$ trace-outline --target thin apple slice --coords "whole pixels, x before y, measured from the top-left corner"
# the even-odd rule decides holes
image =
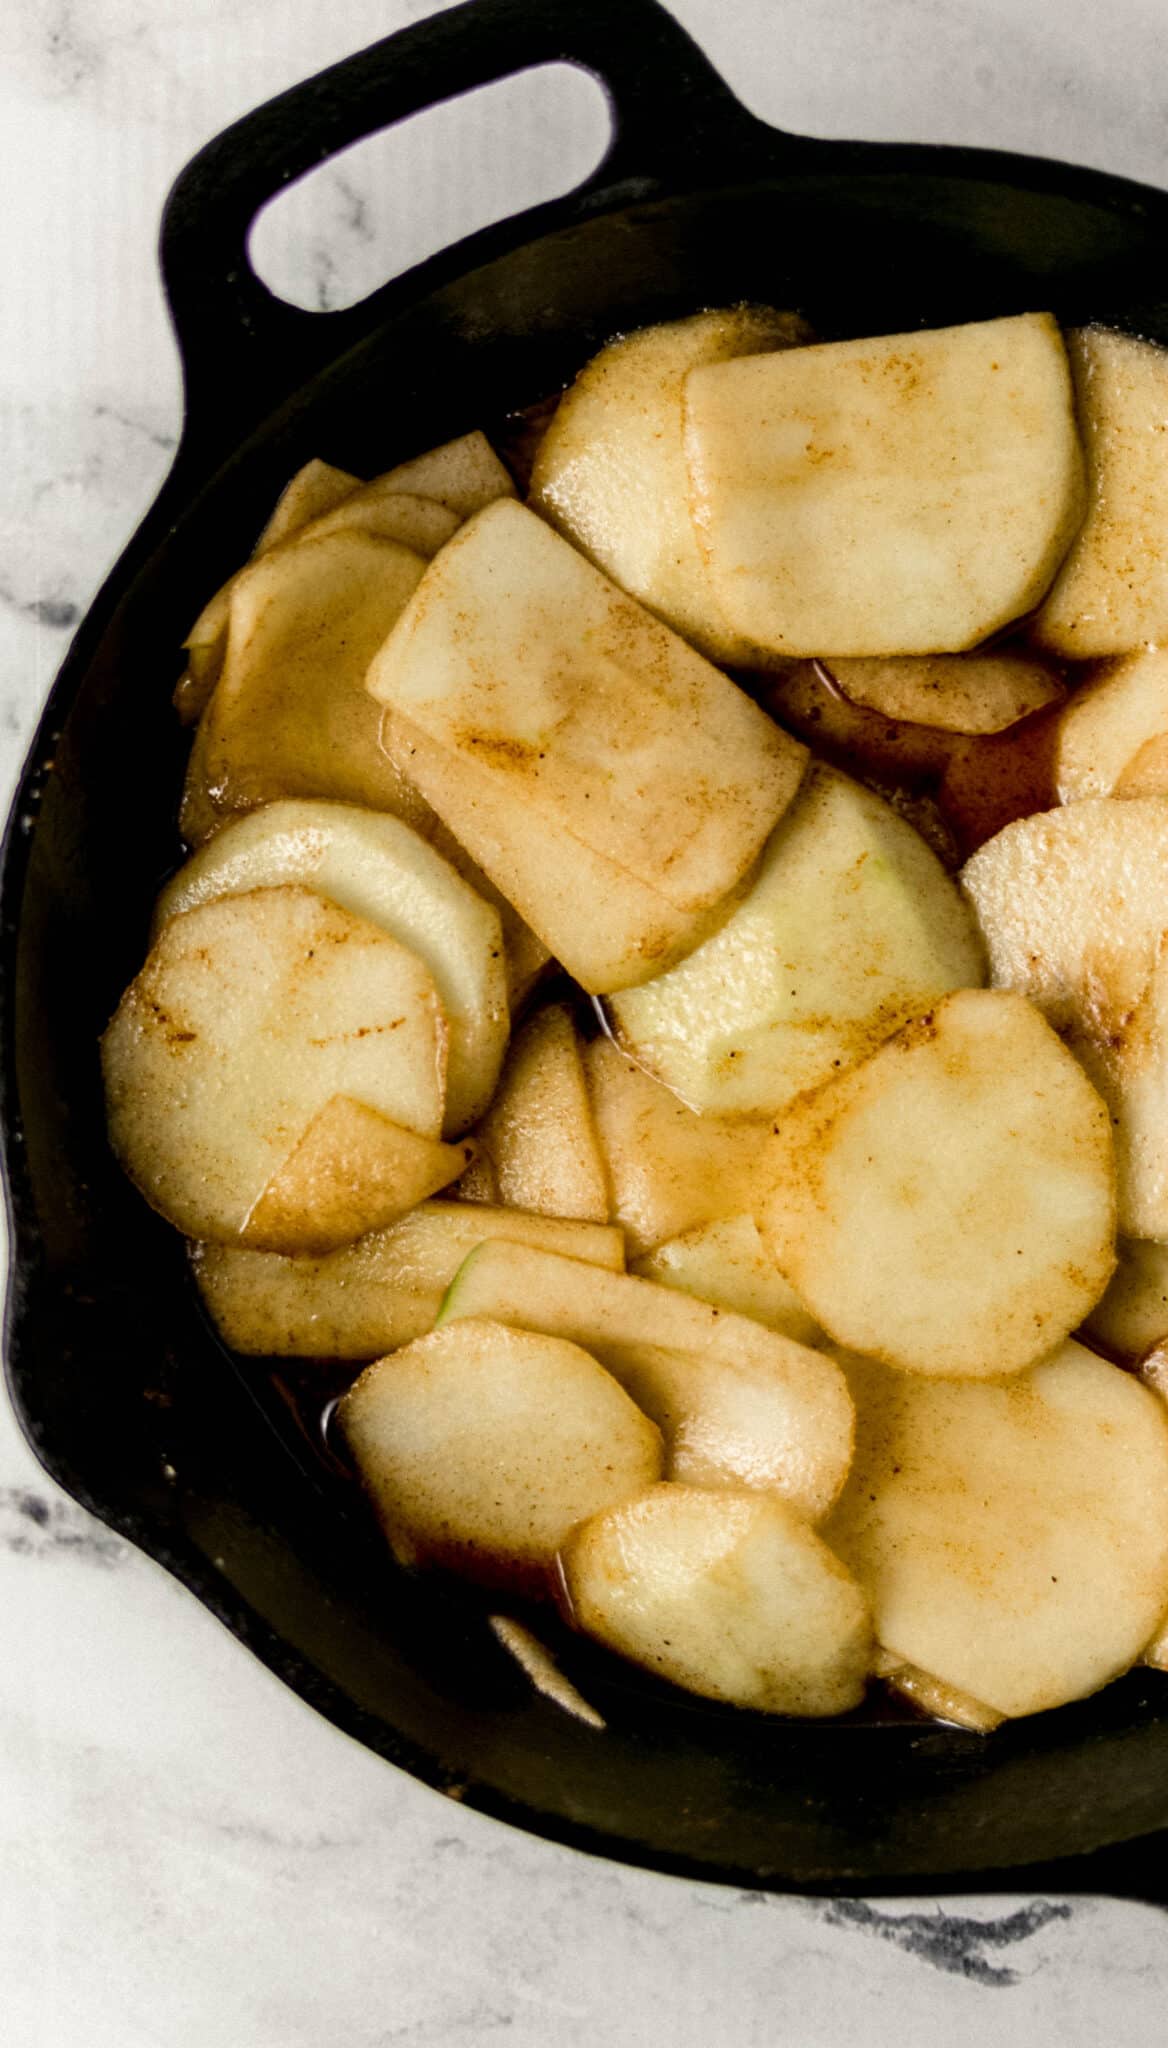
[[[908,1026],[865,1062],[790,1107],[775,1149],[776,1192],[758,1220],[778,1264],[825,1331],[842,1344],[921,1375],[997,1376],[1018,1371],[1061,1341],[1099,1300],[1114,1267],[1115,1181],[1108,1111],[1070,1054],[1026,999],[1004,991],[960,991]]]
[[[829,672],[849,700],[895,720],[967,735],[999,733],[1042,708],[1060,702],[1065,692],[1049,666],[1040,660],[1014,651],[874,659],[833,658]]]
[[[761,701],[777,721],[807,743],[815,753],[865,781],[878,780],[912,786],[933,781],[944,769],[961,739],[938,728],[892,718],[852,701],[834,681],[834,669],[817,660],[788,660],[777,666],[775,675],[767,678]]]
[[[206,903],[167,923],[142,969],[125,994],[102,1042],[109,1132],[113,1148],[147,1200],[190,1236],[238,1242],[254,1208],[319,1113],[338,1095],[352,1098],[394,1124],[436,1140],[443,1119],[446,1026],[433,980],[423,962],[380,929],[299,886],[286,886]],[[371,1181],[372,1214],[352,1235],[384,1216],[384,1187]]]
[[[869,1594],[877,1638],[887,1651],[1006,1717],[1037,1712],[1089,1694],[1129,1668],[1144,1650],[1168,1605],[1168,1423],[1162,1403],[1132,1377],[1070,1341],[1040,1363],[1010,1379],[938,1381],[892,1372],[869,1360],[844,1360],[860,1423],[855,1467],[824,1535]]]
[[[662,1450],[658,1432],[596,1361],[574,1344],[482,1320],[451,1324],[370,1365],[339,1404],[338,1421],[387,1535],[399,1559],[447,1565],[488,1584],[511,1583],[535,1593],[546,1591],[555,1556],[576,1523],[639,1492],[661,1474]]]
[[[645,1253],[695,1227],[752,1209],[767,1183],[765,1138],[739,1121],[698,1114],[626,1056],[606,1035],[585,1047],[584,1061],[591,1106],[610,1188],[611,1220],[624,1229],[630,1255]]]
[[[902,1024],[950,990],[984,980],[984,960],[976,930],[956,887],[920,836],[879,797],[818,762],[771,840],[750,891],[718,932],[670,972],[612,997],[611,1010],[618,1037],[636,1059],[701,1113],[771,1116],[800,1093],[866,1056]]]
[[[1117,1248],[1118,1263],[1108,1288],[1083,1325],[1084,1332],[1091,1342],[1125,1365],[1133,1366],[1168,1336],[1168,1244],[1120,1237]]]
[[[1005,1716],[955,1688],[879,1649],[874,1660],[874,1673],[886,1683],[892,1691],[910,1702],[928,1716],[980,1733],[989,1733],[1002,1724]]]
[[[1083,516],[1083,479],[1066,352],[1053,315],[1037,313],[943,329],[791,349],[694,369],[685,380],[685,433],[694,519],[716,597],[735,632],[778,654],[863,657],[964,651],[1031,610],[1045,594]]]
[[[1168,424],[1168,350],[1101,326],[1070,332],[1067,341],[1088,468],[1087,518],[1059,576],[1032,625],[1039,643],[1073,659],[1125,653],[1168,636],[1168,570],[1161,539],[1168,520],[1168,468],[1163,451]]]
[[[732,1310],[812,1348],[824,1335],[781,1273],[765,1246],[752,1216],[740,1214],[701,1224],[633,1261],[630,1270],[638,1275],[678,1289],[716,1307]]]
[[[842,1377],[830,1359],[775,1332],[667,1287],[512,1243],[486,1242],[468,1256],[443,1304],[438,1326],[463,1317],[483,1316],[579,1342],[615,1375],[666,1435],[670,1478],[707,1487],[758,1487],[780,1493],[812,1520],[824,1514],[838,1495],[850,1463],[852,1421]]]
[[[1168,733],[1158,733],[1143,744],[1120,774],[1113,792],[1117,797],[1128,798],[1151,796],[1168,796]]]
[[[597,571],[532,512],[504,501],[473,518],[436,558],[368,673],[373,696],[433,743],[445,761],[469,769],[498,804],[489,827],[531,866],[530,840],[538,840],[544,865],[574,876],[582,849],[623,877],[608,902],[594,902],[578,886],[577,903],[588,900],[590,917],[627,934],[630,893],[625,876],[688,921],[696,937],[747,875],[771,827],[790,801],[802,776],[806,754],[719,672]],[[578,912],[553,932],[513,890],[513,876],[499,872],[472,815],[428,775],[420,783],[445,821],[567,966],[578,949]],[[657,943],[655,920],[645,936]]]
[[[475,1134],[488,1200],[540,1214],[605,1222],[609,1212],[607,1180],[589,1102],[579,1040],[569,1011],[560,1004],[538,1011],[516,1036],[494,1102]]]
[[[424,496],[445,506],[465,520],[498,499],[515,497],[515,486],[508,472],[481,431],[475,430],[401,463],[384,474],[382,480],[390,489]]]
[[[474,1154],[474,1144],[466,1140],[451,1146],[393,1123],[360,1101],[338,1094],[310,1122],[302,1138],[265,1187],[240,1233],[240,1242],[250,1248],[289,1254],[326,1254],[398,1219],[464,1173]]]
[[[811,334],[799,316],[763,308],[739,307],[652,326],[617,339],[591,359],[562,399],[541,444],[532,475],[531,503],[624,589],[714,660],[749,665],[757,651],[730,629],[713,596],[689,514],[688,481],[682,437],[683,380],[691,367],[809,341]]]
[[[282,492],[256,544],[255,554],[261,554],[283,543],[314,520],[331,511],[361,487],[361,480],[357,475],[314,457],[295,473]]]
[[[508,1038],[508,999],[499,915],[416,832],[393,816],[353,806],[307,800],[269,804],[224,826],[174,877],[157,901],[155,927],[200,903],[262,887],[298,882],[383,929],[419,956],[433,975],[449,1028],[445,1129],[448,1136],[463,1132],[486,1109],[495,1088]]]
[[[443,1297],[470,1250],[492,1239],[524,1243],[620,1272],[624,1262],[622,1234],[616,1229],[454,1201],[425,1201],[398,1222],[321,1257],[283,1256],[209,1243],[192,1246],[193,1269],[202,1297],[224,1341],[241,1354],[368,1361],[426,1334],[435,1324]]]
[[[1020,990],[1039,1006],[1081,1061],[1113,1113],[1119,1178],[1119,1230],[1128,1237],[1168,1239],[1168,968],[1164,967],[1168,914],[1163,890],[1168,861],[1168,799],[1100,799],[1084,800],[1010,825],[967,862],[962,881],[986,937],[994,983]]]
[[[1168,742],[1168,651],[1146,648],[1106,665],[1074,694],[1059,719],[1056,770],[1058,799],[1061,803],[1122,793],[1127,794],[1168,793],[1168,777],[1157,792],[1130,787],[1124,771],[1135,766],[1146,745]]]
[[[698,1695],[765,1712],[814,1717],[841,1713],[858,1704],[863,1695],[872,1647],[868,1606],[856,1582],[823,1542],[781,1501],[756,1494],[714,1493],[667,1483],[589,1520],[568,1539],[561,1558],[567,1609],[579,1628],[634,1662]]]
[[[200,804],[220,819],[285,796],[332,798],[390,812],[424,829],[432,814],[387,757],[380,743],[380,716],[363,688],[367,665],[423,575],[424,561],[413,551],[353,529],[271,550],[250,565],[233,586],[227,652],[222,673],[203,719],[189,774],[182,821],[185,836],[191,839]]]
[[[958,739],[943,771],[937,797],[941,813],[966,858],[1016,819],[1050,808],[1056,802],[1056,770],[1060,708],[1056,706],[1021,721],[1001,734]]]

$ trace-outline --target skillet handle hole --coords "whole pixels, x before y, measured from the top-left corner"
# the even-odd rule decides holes
[[[575,65],[558,61],[485,85],[358,141],[312,170],[266,203],[252,224],[247,251],[256,274],[278,298],[300,309],[327,314],[359,303],[388,281],[473,232],[575,189],[598,167],[612,139],[609,99],[594,77]]]

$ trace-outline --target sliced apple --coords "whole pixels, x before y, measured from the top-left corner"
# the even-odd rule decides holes
[[[1083,509],[1083,477],[1066,352],[1054,317],[1037,313],[942,329],[786,350],[693,369],[685,383],[685,433],[694,520],[716,598],[735,632],[778,654],[841,656],[920,655],[969,649],[1032,609],[1045,594],[1079,525]]]
[[[1168,799],[1101,799],[1084,800],[1010,825],[971,859],[961,878],[986,937],[994,983],[1018,989],[1037,1003],[1086,1068],[1114,1115],[1119,1180],[1119,1230],[1128,1237],[1168,1239],[1168,969],[1164,964],[1168,916],[1163,889],[1168,863]]]
[[[798,315],[742,306],[655,325],[613,341],[588,363],[563,398],[540,446],[531,481],[531,503],[624,589],[713,659],[748,665],[756,650],[730,629],[713,596],[689,514],[687,472],[681,433],[684,376],[695,366],[806,342],[811,334]]]
[[[1168,570],[1161,539],[1168,520],[1168,466],[1164,452],[1168,421],[1168,352],[1163,348],[1104,327],[1088,327],[1067,336],[1088,470],[1088,503],[1083,527],[1052,590],[1034,621],[1033,632],[1042,644],[1073,659],[1126,653],[1168,635]]]
[[[913,785],[936,778],[944,769],[960,740],[940,729],[896,719],[852,701],[834,679],[834,670],[819,660],[783,661],[773,678],[767,678],[762,702],[778,721],[810,745],[814,752],[862,779]]]
[[[772,1115],[801,1092],[866,1056],[902,1024],[952,988],[978,984],[984,977],[983,955],[975,927],[955,885],[920,836],[881,799],[823,764],[814,764],[798,798],[770,841],[752,887],[719,931],[675,968],[640,987],[615,993],[610,1006],[618,1037],[633,1056],[701,1113]]]
[[[1122,1237],[1117,1245],[1118,1265],[1104,1295],[1085,1321],[1084,1332],[1091,1342],[1125,1365],[1133,1365],[1168,1336],[1168,1245]]]
[[[600,1365],[574,1344],[485,1321],[453,1323],[370,1365],[338,1406],[339,1425],[398,1558],[449,1565],[486,1583],[515,1583],[532,1592],[544,1592],[556,1554],[577,1522],[638,1493],[660,1475],[662,1456],[660,1434]]]
[[[446,1028],[434,983],[423,962],[376,927],[301,887],[287,886],[206,903],[167,923],[102,1039],[109,1133],[113,1148],[147,1200],[188,1235],[232,1242],[245,1232],[254,1208],[320,1113],[338,1096],[351,1098],[394,1125],[436,1140],[443,1119]],[[385,1218],[385,1190],[379,1173],[369,1177],[371,1215],[346,1220],[346,1236]],[[288,1224],[288,1249],[298,1249],[304,1233]],[[341,1126],[343,1146],[351,1146],[351,1130]]]
[[[777,1268],[751,1216],[742,1214],[704,1223],[635,1260],[629,1269],[642,1277],[679,1289],[717,1307],[731,1310],[812,1347],[824,1334]]]
[[[1131,1376],[1069,1341],[1041,1363],[1010,1379],[937,1381],[889,1371],[870,1360],[844,1360],[860,1423],[855,1467],[824,1535],[855,1575],[871,1601],[877,1637],[885,1650],[1006,1717],[1035,1712],[1090,1694],[1136,1662],[1168,1606],[1168,1426],[1163,1405]]]
[[[400,464],[384,474],[382,481],[393,490],[421,495],[445,506],[465,520],[498,499],[515,497],[515,487],[508,472],[481,431],[475,430]]]
[[[693,943],[746,876],[801,779],[806,756],[744,694],[524,508],[503,501],[472,519],[436,558],[369,672],[369,690],[439,751],[438,773],[417,762],[418,782],[442,817],[555,953],[589,987],[599,986],[581,955],[579,902],[637,957],[630,978],[650,970],[644,943],[659,947],[659,918],[630,931],[631,882],[689,924]],[[502,872],[490,837],[530,870],[534,837],[545,867],[574,878],[584,849],[583,881],[595,856],[611,873],[610,897],[597,901],[577,883],[574,913],[552,928],[546,902],[537,911],[514,892],[515,872]],[[481,831],[472,801],[462,802],[440,770],[445,762],[470,771],[496,808]]]
[[[578,1342],[611,1371],[664,1432],[669,1456],[668,1477],[699,1486],[761,1487],[781,1493],[812,1520],[824,1514],[837,1496],[851,1459],[851,1413],[843,1382],[833,1363],[820,1354],[760,1325],[664,1286],[515,1244],[488,1242],[467,1256],[443,1304],[438,1326],[466,1316],[482,1316]]]
[[[265,1187],[239,1235],[247,1247],[284,1253],[322,1254],[396,1220],[464,1173],[475,1151],[469,1140],[451,1146],[393,1123],[363,1103],[338,1094],[310,1122],[302,1138]]]
[[[946,1684],[915,1666],[903,1662],[886,1652],[878,1649],[874,1662],[875,1675],[883,1679],[892,1691],[910,1702],[926,1715],[978,1733],[989,1733],[1002,1724],[1003,1715],[955,1687]]]
[[[1004,991],[960,991],[908,1026],[864,1063],[793,1104],[782,1124],[775,1150],[776,1192],[758,1219],[777,1262],[813,1315],[835,1340],[914,1374],[996,1376],[1018,1371],[1061,1341],[1098,1301],[1114,1267],[1115,1181],[1108,1112],[1073,1058],[1027,1000]]]
[[[257,542],[255,552],[259,554],[283,543],[314,520],[331,511],[361,487],[361,479],[354,474],[314,457],[295,473],[282,492]]]
[[[1059,719],[1056,772],[1059,802],[1117,794],[1168,793],[1168,777],[1162,779],[1159,790],[1131,789],[1125,771],[1144,758],[1141,780],[1151,757],[1143,754],[1145,747],[1168,742],[1168,651],[1147,647],[1134,654],[1103,665],[1102,670],[1075,692]]]
[[[559,1004],[540,1011],[522,1028],[514,1043],[493,1104],[475,1133],[479,1156],[476,1162],[488,1200],[535,1213],[605,1222],[609,1212],[608,1184],[589,1103],[579,1040],[569,1011]]]
[[[862,1699],[872,1649],[867,1603],[854,1579],[821,1540],[782,1501],[754,1494],[711,1493],[676,1485],[661,1485],[588,1521],[568,1538],[561,1560],[567,1609],[579,1627],[613,1650],[692,1693],[765,1712],[816,1717],[844,1712]]]
[[[283,796],[333,798],[389,811],[424,828],[431,813],[393,765],[380,742],[380,716],[362,686],[369,661],[417,585],[426,565],[413,551],[353,529],[271,550],[251,564],[232,587],[230,624],[224,668],[202,723],[188,776],[182,822],[185,835],[192,839],[200,808],[221,819]]]
[[[192,1246],[194,1272],[202,1297],[225,1343],[244,1354],[367,1361],[427,1333],[434,1326],[445,1293],[468,1253],[478,1244],[494,1239],[528,1244],[620,1272],[624,1262],[621,1232],[601,1225],[536,1216],[512,1210],[448,1201],[425,1201],[398,1222],[321,1257],[289,1257],[209,1243]]]
[[[1001,652],[872,659],[833,658],[829,672],[849,700],[892,719],[966,735],[982,735],[1000,732],[1044,707],[1060,702],[1065,692],[1049,666],[1038,659],[1015,652]]]
[[[508,1037],[507,983],[499,916],[417,833],[392,815],[334,803],[290,800],[267,805],[224,826],[176,875],[159,897],[154,927],[200,903],[258,888],[294,882],[304,884],[359,917],[370,920],[417,954],[433,974],[449,1028],[445,1127],[448,1135],[462,1132],[487,1108],[496,1084]]]
[[[1060,708],[1056,706],[1021,721],[1001,734],[958,739],[944,769],[937,795],[941,812],[966,858],[1016,819],[1048,808],[1055,803]]]

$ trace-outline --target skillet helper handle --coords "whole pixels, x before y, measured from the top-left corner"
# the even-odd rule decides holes
[[[262,418],[338,353],[338,347],[371,331],[399,279],[345,313],[315,314],[290,306],[267,289],[250,266],[249,231],[262,206],[292,182],[358,140],[468,91],[541,64],[565,60],[590,72],[606,90],[613,116],[613,140],[602,162],[569,201],[589,211],[690,183],[699,165],[740,163],[751,156],[761,137],[776,137],[741,106],[686,32],[655,0],[468,0],[353,55],[248,114],[207,145],[180,174],[167,202],[161,234],[160,263],[186,375],[188,453],[206,458]],[[514,240],[528,239],[542,213],[569,203],[561,200],[518,217]]]

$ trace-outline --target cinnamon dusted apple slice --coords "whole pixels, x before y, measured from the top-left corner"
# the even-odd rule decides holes
[[[961,879],[986,937],[994,982],[1020,990],[1039,1006],[1081,1061],[1114,1115],[1119,1183],[1119,1230],[1128,1237],[1168,1239],[1168,970],[1164,963],[1168,924],[1163,887],[1168,861],[1168,798],[1118,799],[1087,799],[1011,824],[968,862]]]
[[[423,828],[432,814],[381,749],[379,714],[363,689],[366,666],[422,577],[425,562],[411,550],[353,529],[274,549],[251,564],[232,589],[225,665],[199,729],[188,777],[181,822],[190,840],[209,817],[218,821],[284,796],[333,798],[391,812]]]
[[[668,1448],[668,1477],[706,1487],[756,1487],[780,1493],[812,1520],[825,1513],[839,1493],[851,1456],[851,1411],[842,1380],[831,1359],[760,1325],[650,1281],[611,1272],[513,1243],[488,1242],[467,1256],[443,1304],[438,1326],[468,1316],[482,1316],[579,1342],[606,1366],[663,1431]]]
[[[807,1088],[863,1058],[909,1018],[954,988],[976,984],[985,977],[981,944],[957,888],[918,833],[877,796],[818,762],[772,838],[751,889],[719,931],[670,972],[614,995],[610,1006],[619,1039],[638,1060],[700,1112],[771,1115]]]
[[[505,1206],[555,1216],[607,1222],[609,1207],[607,1183],[587,1093],[579,1040],[569,1011],[560,1004],[539,1011],[522,1029],[514,1042],[493,1104],[476,1132],[475,1191]]]
[[[862,1699],[872,1648],[868,1607],[858,1584],[828,1548],[784,1502],[756,1494],[714,1493],[667,1483],[592,1518],[568,1538],[561,1558],[566,1604],[575,1624],[611,1649],[691,1692],[762,1712],[821,1717],[846,1711]]]
[[[740,690],[601,574],[532,512],[502,501],[473,518],[436,558],[369,672],[368,689],[437,754],[411,753],[411,772],[442,818],[569,970],[593,991],[644,978],[662,954],[663,927],[680,927],[674,950],[703,936],[753,866],[768,832],[796,792],[806,757]]]
[[[1121,1237],[1117,1246],[1118,1264],[1106,1291],[1084,1323],[1084,1332],[1091,1342],[1126,1365],[1133,1365],[1168,1336],[1168,1245]]]
[[[1054,317],[1037,313],[942,329],[791,349],[693,369],[685,384],[685,433],[694,520],[716,598],[735,631],[777,654],[836,656],[916,655],[967,650],[1032,609],[1046,593],[1083,516],[1083,477],[1066,352]]]
[[[661,1473],[660,1434],[598,1363],[575,1344],[482,1320],[453,1323],[370,1365],[339,1405],[339,1423],[388,1538],[400,1559],[448,1565],[489,1584],[513,1583],[530,1592],[544,1592],[557,1552],[577,1522],[638,1493]]]
[[[798,315],[742,306],[659,324],[614,340],[587,364],[561,401],[542,442],[532,474],[531,503],[619,584],[714,660],[748,665],[757,651],[731,630],[714,598],[690,518],[682,426],[683,384],[690,368],[808,341],[810,332]]]
[[[1168,651],[1151,647],[1101,666],[1101,670],[1075,692],[1058,721],[1056,774],[1059,802],[1118,794],[1168,794],[1168,775],[1157,777],[1157,787],[1132,788],[1127,772],[1144,762],[1141,779],[1153,757],[1145,749],[1168,745]]]
[[[736,1120],[698,1114],[630,1059],[605,1035],[586,1045],[584,1062],[591,1105],[610,1190],[611,1219],[623,1228],[630,1254],[640,1254],[709,1221],[751,1210],[766,1183],[766,1136]]]
[[[355,1138],[350,1118],[334,1124],[335,1154],[313,1142],[309,1188],[336,1161],[354,1169],[360,1149],[370,1153],[369,1171],[354,1179],[352,1212],[344,1216],[341,1236],[352,1236],[386,1218],[386,1191],[378,1153],[379,1135],[400,1155],[399,1127],[436,1140],[443,1119],[446,1025],[433,981],[423,962],[386,933],[302,887],[286,886],[213,901],[174,918],[164,927],[104,1036],[102,1047],[110,1141],[129,1174],[152,1205],[192,1237],[239,1241],[257,1205],[319,1116],[339,1095],[375,1113]],[[284,1244],[298,1249],[317,1219],[295,1219],[284,1201]],[[362,1185],[369,1189],[369,1214],[359,1212]]]
[[[876,1634],[884,1650],[1005,1717],[1034,1713],[1091,1693],[1136,1663],[1168,1607],[1168,1423],[1162,1402],[1131,1376],[1070,1341],[1012,1379],[940,1381],[894,1372],[869,1360],[843,1360],[858,1410],[858,1443],[853,1473],[824,1534],[871,1599]]]
[[[867,659],[832,658],[829,673],[852,702],[892,719],[966,735],[982,735],[1000,732],[1035,712],[1061,700],[1065,692],[1049,666],[1033,656],[1008,652]]]
[[[388,488],[433,499],[455,513],[460,520],[467,519],[498,499],[515,497],[515,486],[508,472],[481,431],[475,430],[401,463],[385,473],[382,480]]]
[[[393,1123],[363,1102],[338,1094],[311,1120],[302,1138],[266,1185],[239,1235],[242,1245],[287,1254],[325,1254],[399,1218],[464,1173],[475,1153],[472,1141],[448,1145]]]
[[[912,1373],[991,1377],[1016,1372],[1061,1341],[1099,1299],[1114,1267],[1115,1183],[1108,1112],[1073,1058],[1027,1000],[1004,991],[960,991],[908,1026],[864,1063],[791,1106],[775,1143],[776,1192],[758,1219],[779,1266],[815,1317],[836,1341]]]
[[[284,1256],[210,1243],[192,1246],[193,1269],[202,1297],[226,1344],[245,1354],[367,1361],[427,1333],[435,1324],[444,1294],[467,1255],[476,1245],[495,1239],[526,1244],[618,1271],[624,1267],[621,1232],[601,1225],[537,1216],[518,1211],[455,1201],[425,1201],[397,1222],[322,1256]]]
[[[1040,643],[1073,659],[1126,653],[1168,635],[1168,571],[1161,539],[1168,517],[1168,463],[1163,452],[1168,424],[1168,350],[1103,327],[1087,327],[1066,337],[1089,473],[1086,518],[1060,574],[1034,622],[1033,630]]]
[[[255,553],[259,554],[283,543],[314,520],[332,510],[361,487],[361,479],[354,474],[314,457],[298,470],[283,490],[256,544]]]
[[[884,1680],[891,1690],[910,1702],[926,1715],[978,1733],[990,1733],[1003,1722],[1004,1716],[966,1693],[899,1659],[894,1655],[878,1649],[873,1664],[874,1674]]]
[[[823,1334],[771,1258],[752,1216],[740,1214],[701,1224],[635,1260],[629,1269],[637,1275],[678,1289],[716,1307],[732,1310],[803,1344],[814,1346]]]
[[[490,1103],[508,1040],[508,1001],[499,915],[414,830],[389,814],[336,803],[290,800],[267,805],[226,825],[178,872],[159,897],[154,928],[173,916],[215,898],[292,882],[308,885],[347,911],[373,922],[417,954],[432,972],[449,1028],[445,1125],[448,1136],[464,1131]]]

